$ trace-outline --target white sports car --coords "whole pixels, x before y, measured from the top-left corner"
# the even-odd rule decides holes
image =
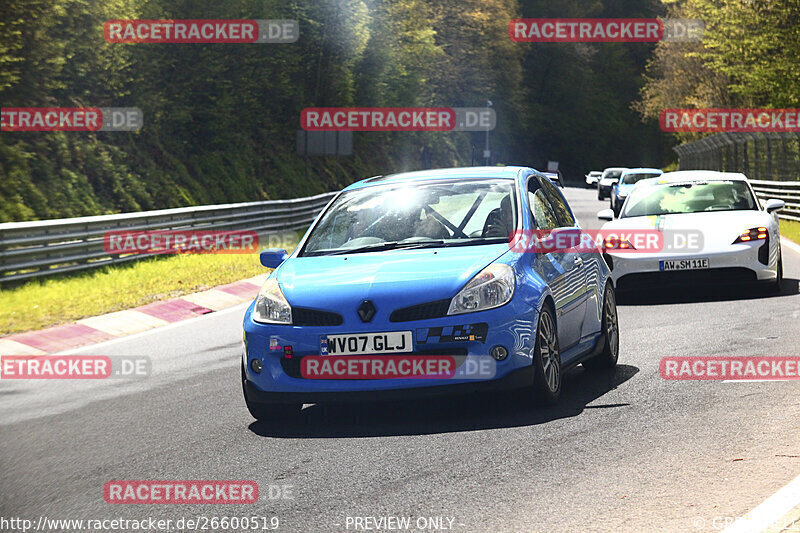
[[[598,212],[598,219],[609,221],[601,229],[621,237],[605,241],[604,256],[611,269],[616,286],[619,290],[684,284],[695,282],[702,284],[762,282],[779,292],[783,274],[778,221],[776,211],[785,206],[783,200],[771,199],[761,205],[744,174],[709,171],[677,171],[641,181],[634,187],[624,204],[619,218],[615,220],[611,208]],[[637,250],[632,239],[639,233],[657,233],[658,245],[642,246]],[[637,242],[652,244],[656,241],[636,238]]]

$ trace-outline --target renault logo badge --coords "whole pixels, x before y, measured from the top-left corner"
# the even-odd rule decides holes
[[[359,316],[362,322],[370,322],[375,315],[376,309],[373,303],[369,300],[364,300],[360,305],[357,310]]]

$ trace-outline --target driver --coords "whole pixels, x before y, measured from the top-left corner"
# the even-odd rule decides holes
[[[482,236],[487,238],[496,237],[504,237],[509,238],[511,233],[514,229],[513,224],[513,214],[510,195],[506,195],[501,201],[499,207],[491,211],[487,217],[482,234]]]
[[[714,201],[714,205],[721,206],[732,207],[734,203],[734,198],[730,188],[726,186],[716,187],[713,191]]]

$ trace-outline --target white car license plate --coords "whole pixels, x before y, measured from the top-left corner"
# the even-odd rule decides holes
[[[413,352],[412,331],[400,331],[398,332],[389,332],[339,335],[326,335],[321,340],[321,353],[331,355],[350,355]]]
[[[709,258],[702,258],[700,259],[670,260],[664,260],[660,261],[660,270],[663,271],[686,270],[707,269],[709,268]]]

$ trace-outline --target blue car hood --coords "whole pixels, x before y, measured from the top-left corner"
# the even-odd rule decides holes
[[[355,309],[365,298],[373,301],[381,318],[388,319],[388,313],[398,308],[452,297],[477,273],[509,250],[507,243],[446,248],[387,251],[334,256],[292,257],[282,264],[275,274],[285,296],[291,306],[337,311],[351,307]]]
[[[624,195],[628,195],[635,185],[636,184],[621,184],[623,185],[618,185],[618,188],[619,194]]]

